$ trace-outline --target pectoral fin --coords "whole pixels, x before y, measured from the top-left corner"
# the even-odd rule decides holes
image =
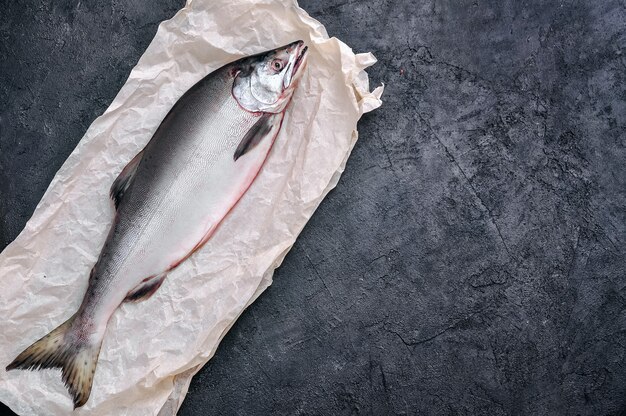
[[[243,138],[239,144],[234,154],[234,159],[235,161],[252,149],[269,133],[272,128],[273,114],[264,113],[250,129]]]
[[[138,167],[143,155],[143,151],[141,151],[126,165],[113,183],[110,190],[110,197],[114,202],[116,210],[124,194],[131,184]]]

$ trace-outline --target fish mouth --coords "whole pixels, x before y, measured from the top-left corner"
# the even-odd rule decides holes
[[[286,89],[291,87],[300,77],[302,73],[301,69],[304,67],[307,55],[308,47],[304,45],[304,41],[298,40],[288,45],[288,50],[291,55],[287,71],[283,80],[283,88]]]
[[[301,49],[296,60],[293,65],[293,73],[296,74],[298,73],[298,70],[304,61],[305,59],[306,53],[309,49],[309,47],[308,46],[304,46],[304,42],[300,41],[301,42],[303,42],[299,45],[298,45]]]

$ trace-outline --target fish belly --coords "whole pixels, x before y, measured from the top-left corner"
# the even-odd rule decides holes
[[[189,166],[181,175],[163,203],[164,209],[151,227],[148,236],[152,243],[146,245],[137,259],[136,270],[143,276],[154,275],[168,270],[176,266],[209,238],[223,219],[239,200],[249,187],[259,172],[271,147],[273,137],[267,137],[257,147],[236,162],[232,158],[238,143],[228,147],[227,151],[214,158],[211,163],[199,161]],[[210,164],[210,169],[204,168]]]

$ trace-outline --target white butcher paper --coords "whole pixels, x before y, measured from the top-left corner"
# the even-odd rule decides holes
[[[337,38],[329,38],[323,25],[308,15],[294,0],[192,0],[171,19],[160,24],[156,35],[109,108],[94,121],[53,180],[22,233],[0,255],[0,400],[20,415],[175,415],[183,400],[192,376],[213,356],[220,341],[242,312],[271,284],[272,275],[325,195],[336,185],[357,138],[357,122],[362,114],[381,106],[382,85],[370,93],[365,69],[377,61],[371,53],[356,54]],[[98,256],[112,222],[115,211],[107,193],[113,181],[129,160],[144,147],[170,108],[185,91],[210,72],[236,59],[280,46],[302,38],[309,47],[309,62],[288,109],[281,130],[269,157],[257,179],[207,243],[180,266],[170,272],[162,287],[147,301],[121,305],[110,320],[101,349],[91,395],[86,405],[75,411],[58,369],[4,371],[6,367],[22,350],[69,318],[79,307],[88,283],[88,275]]]

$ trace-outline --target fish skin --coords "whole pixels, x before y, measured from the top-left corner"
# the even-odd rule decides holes
[[[20,353],[7,369],[61,368],[63,380],[72,396],[75,408],[84,405],[89,398],[101,344],[111,315],[125,301],[136,301],[148,298],[162,285],[168,271],[177,266],[205,243],[256,178],[268,155],[281,126],[284,115],[306,60],[306,48],[301,40],[274,50],[245,58],[218,69],[201,80],[181,97],[164,119],[147,145],[127,166],[113,184],[111,194],[116,210],[115,218],[99,257],[90,274],[88,287],[78,311],[64,323]]]

